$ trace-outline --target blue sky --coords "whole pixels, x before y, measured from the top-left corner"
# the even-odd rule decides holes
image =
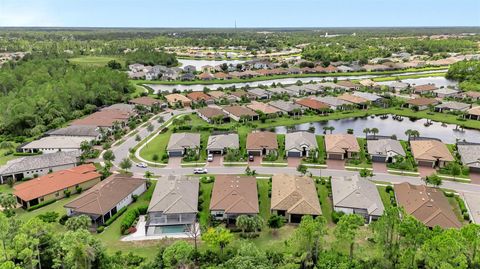
[[[236,19],[238,27],[335,27],[364,26],[368,27],[379,26],[480,26],[480,0],[315,0],[148,0],[0,0],[0,26],[23,26],[106,27],[233,27]]]

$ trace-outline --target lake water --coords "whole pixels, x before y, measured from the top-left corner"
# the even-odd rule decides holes
[[[234,86],[237,88],[241,88],[246,86],[253,87],[257,87],[260,85],[269,85],[280,83],[284,85],[294,84],[298,81],[302,81],[303,83],[307,83],[312,81],[319,82],[324,80],[331,81],[335,78],[333,77],[304,77],[300,78],[292,78],[276,79],[252,82],[237,83],[215,84],[204,85],[200,84],[188,85],[183,85],[179,84],[173,85],[151,84],[145,84],[156,92],[160,91],[164,92],[166,91],[171,92],[175,89],[181,91],[189,90],[196,91],[203,91],[204,86],[214,90],[221,87],[226,88]],[[379,77],[390,76],[392,75],[365,75],[363,76],[342,76],[334,77],[339,80],[356,79],[362,79]],[[414,79],[411,81],[417,81],[416,84],[422,84],[429,83],[428,81],[432,81],[430,83],[435,83],[439,77],[428,77],[424,78]],[[429,71],[406,73],[400,75],[406,75],[428,73],[445,72],[445,70],[440,70],[438,71]],[[442,79],[446,80],[445,78]]]
[[[206,60],[178,59],[179,63],[181,63],[181,67],[183,67],[189,65],[195,66],[197,70],[200,70],[202,66],[209,65],[213,66],[214,67],[221,64],[226,63],[229,65],[231,64],[235,66],[239,63],[243,63],[246,61],[236,60]]]
[[[466,129],[463,131],[455,130],[455,125],[448,124],[445,126],[438,122],[434,122],[428,128],[423,125],[428,120],[422,119],[414,120],[404,117],[403,121],[394,120],[390,114],[387,119],[383,119],[378,116],[361,118],[355,118],[335,120],[300,124],[295,126],[295,130],[307,130],[311,127],[315,127],[315,134],[324,134],[323,127],[328,126],[336,128],[332,133],[347,133],[347,129],[353,129],[356,136],[361,137],[366,135],[362,132],[366,128],[375,128],[379,129],[379,135],[387,136],[396,135],[399,140],[406,140],[409,138],[405,135],[405,131],[409,129],[414,129],[419,131],[421,137],[430,137],[440,139],[445,143],[450,144],[456,143],[456,139],[480,143],[480,130]],[[283,126],[275,127],[275,132],[281,134],[287,133],[287,127]]]

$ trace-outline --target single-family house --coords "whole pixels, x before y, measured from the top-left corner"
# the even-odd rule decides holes
[[[180,78],[181,81],[192,81],[196,79],[196,76],[192,73],[185,73],[181,75]]]
[[[480,173],[480,144],[464,142],[461,142],[457,143],[457,151],[460,156],[463,165],[469,167],[470,172]]]
[[[299,105],[305,109],[311,110],[321,114],[329,113],[328,112],[330,108],[329,105],[326,104],[316,99],[310,98],[301,98],[303,99],[299,99],[295,100],[295,103]]]
[[[281,112],[280,110],[266,103],[256,101],[252,101],[251,103],[247,105],[248,108],[254,111],[263,113],[264,114],[269,117],[273,116],[277,116],[282,113]]]
[[[377,219],[382,216],[385,208],[375,183],[367,179],[361,178],[357,175],[352,176],[336,177],[332,177],[331,182],[333,205],[335,211],[347,214],[357,214],[363,217],[367,223]]]
[[[372,88],[374,88],[379,87],[378,83],[377,83],[374,81],[370,79],[364,79],[359,81],[359,84],[365,87]]]
[[[417,85],[413,87],[413,89],[414,93],[419,94],[423,94],[431,92],[433,92],[438,89],[437,88],[434,84],[425,84],[421,85]]]
[[[406,101],[407,106],[412,109],[424,110],[429,108],[429,106],[434,106],[438,104],[439,103],[436,99],[432,98],[431,98],[417,97],[419,98],[410,99]]]
[[[184,71],[189,73],[194,72],[196,72],[196,67],[192,65],[187,65],[183,67],[183,69]]]
[[[330,134],[325,136],[325,146],[327,155],[327,159],[335,159],[340,160],[354,158],[358,158],[358,154],[360,153],[360,147],[357,140],[355,136],[350,134]]]
[[[269,102],[270,105],[277,108],[278,109],[284,114],[293,116],[302,114],[303,113],[303,109],[300,105],[290,101],[278,100],[277,101],[273,101]]]
[[[475,193],[463,192],[462,197],[470,217],[471,221],[476,224],[480,224],[480,196]]]
[[[43,153],[53,153],[61,151],[77,151],[81,149],[81,142],[90,142],[94,140],[92,137],[63,136],[46,136],[26,144],[20,147],[23,152],[34,153],[42,152]]]
[[[178,104],[179,104],[184,107],[189,107],[191,104],[192,103],[191,99],[190,99],[185,96],[181,94],[175,93],[171,94],[165,95],[165,97],[167,101],[170,106],[174,107]]]
[[[192,230],[193,225],[196,225],[196,217],[198,210],[199,178],[194,177],[169,175],[159,178],[152,196],[147,212],[148,215],[145,227],[145,233],[147,236],[164,235],[187,232]]]
[[[200,80],[211,80],[215,78],[213,74],[206,72],[204,72],[197,76]]]
[[[457,90],[449,88],[442,88],[438,89],[433,91],[433,92],[435,96],[439,98],[454,97],[458,97],[460,92]]]
[[[464,98],[468,98],[473,100],[476,101],[480,100],[480,92],[474,91],[469,91],[462,93],[463,97]]]
[[[390,163],[396,161],[395,157],[398,156],[405,157],[406,154],[401,143],[397,140],[386,138],[384,139],[372,140],[367,140],[367,147],[368,153],[371,157],[372,161],[377,162],[385,162]]]
[[[353,95],[345,93],[339,96],[338,95],[338,99],[348,102],[356,106],[361,109],[366,109],[370,101],[363,97],[361,97],[357,95]]]
[[[445,112],[452,111],[457,112],[466,111],[471,108],[471,105],[466,103],[463,103],[455,101],[449,101],[436,105],[434,108],[436,112]]]
[[[142,106],[149,109],[150,110],[154,109],[155,107],[160,108],[165,108],[168,106],[160,100],[150,97],[146,96],[142,96],[142,97],[135,98],[130,100],[129,103],[135,105]]]
[[[198,116],[204,120],[209,123],[224,122],[228,120],[229,118],[227,114],[222,109],[215,107],[203,107],[196,110]]]
[[[215,179],[212,191],[209,209],[213,217],[218,220],[225,220],[229,223],[235,223],[236,218],[242,215],[253,216],[259,214],[259,207],[257,187],[257,182],[256,178],[252,176],[230,175],[217,175]]]
[[[312,178],[305,176],[299,176],[284,174],[275,174],[272,178],[271,205],[271,213],[283,216],[291,223],[299,223],[304,215],[318,216],[322,215],[322,213],[315,184]]]
[[[388,85],[390,89],[395,90],[393,91],[399,92],[408,89],[410,86],[410,84],[398,81],[395,81]]]
[[[340,80],[339,82],[338,80],[336,84],[341,86],[344,87],[348,88],[350,90],[358,90],[360,88],[360,84],[354,83],[349,80]]]
[[[230,118],[236,121],[239,121],[243,119],[248,120],[258,120],[259,116],[256,112],[248,108],[243,106],[234,105],[232,106],[223,107],[223,111],[227,113]]]
[[[263,100],[270,99],[272,94],[272,93],[266,90],[265,90],[258,88],[254,88],[246,91],[251,95],[255,97],[255,99],[259,100]]]
[[[476,106],[478,107],[474,107],[468,110],[467,113],[466,117],[469,119],[474,120],[480,120],[480,106]]]
[[[129,205],[134,201],[134,197],[140,195],[145,192],[147,188],[145,179],[119,174],[113,174],[107,178],[81,194],[79,197],[64,205],[68,216],[88,215],[91,218],[93,226],[97,226],[104,225],[107,220],[125,207]]]
[[[278,149],[278,145],[277,138],[276,134],[272,132],[252,132],[247,135],[246,146],[247,154],[255,156],[263,156],[271,154],[277,154]]]
[[[167,147],[167,153],[169,157],[180,157],[187,153],[187,150],[194,150],[198,153],[200,146],[200,134],[196,133],[173,133],[170,137]]]
[[[87,126],[96,126],[108,131],[112,131],[117,126],[121,128],[125,126],[130,118],[137,116],[134,111],[134,106],[132,106],[132,110],[129,110],[127,106],[121,106],[123,107],[109,108],[100,110],[85,117],[73,121],[70,125],[75,126],[80,126],[78,125]]]
[[[214,104],[214,99],[210,96],[202,92],[197,91],[195,92],[188,93],[186,97],[190,99],[193,103],[200,103],[202,102],[208,105],[209,104]]]
[[[227,152],[228,149],[239,149],[239,138],[238,134],[234,133],[230,133],[232,134],[221,134],[211,135],[209,136],[206,149],[208,154],[220,154],[222,155]]]
[[[102,136],[101,128],[97,126],[91,125],[71,125],[73,126],[68,126],[63,128],[57,129],[50,131],[46,132],[45,134],[49,136],[56,136],[77,137],[89,137],[93,139],[94,140],[99,140],[103,137]]]
[[[398,206],[405,208],[406,213],[411,215],[428,227],[432,228],[438,226],[445,229],[450,228],[459,228],[462,226],[460,222],[457,218],[449,202],[441,189],[437,188],[428,187],[424,185],[415,185],[406,182],[394,185],[394,192]]]
[[[92,164],[85,164],[82,165],[63,170],[57,171],[26,181],[14,186],[14,191],[13,193],[16,197],[18,203],[22,205],[23,208],[27,209],[31,207],[48,201],[61,199],[67,195],[79,192],[90,188],[99,182],[102,175],[96,172],[96,167]]]
[[[382,97],[372,93],[366,92],[356,91],[351,95],[365,99],[369,102],[374,103],[378,105],[380,105],[383,103],[383,99]]]
[[[317,148],[318,150],[318,145],[315,134],[309,132],[303,131],[298,132],[288,133],[285,136],[285,153],[287,157],[308,157],[313,153],[318,155]]]
[[[440,141],[432,139],[430,140],[411,140],[410,145],[413,156],[415,160],[419,166],[438,167],[443,167],[448,163],[454,161],[453,157],[446,145]]]
[[[79,161],[80,153],[79,151],[74,151],[64,152],[59,152],[39,155],[22,157],[8,161],[4,166],[0,166],[0,184],[10,181],[17,182],[26,178],[30,178],[47,174],[50,172],[54,172],[75,167]]]
[[[326,104],[333,110],[344,110],[350,106],[352,105],[348,102],[333,96],[326,96],[324,97],[315,97],[315,99],[321,102]]]

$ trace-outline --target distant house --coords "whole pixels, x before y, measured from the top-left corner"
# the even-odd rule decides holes
[[[170,137],[167,147],[167,153],[169,157],[180,157],[187,153],[187,150],[192,149],[198,151],[200,147],[200,134],[196,133],[173,133]]]
[[[345,93],[345,94],[338,96],[337,98],[350,103],[358,108],[362,109],[366,109],[370,101],[367,99],[363,97],[357,95],[353,95]]]
[[[151,97],[146,96],[142,96],[142,97],[135,98],[130,100],[129,103],[131,104],[145,107],[151,110],[152,109],[155,107],[162,108],[166,108],[166,104],[162,103],[163,102],[159,100]]]
[[[327,155],[327,159],[335,159],[340,160],[352,158],[358,158],[358,154],[360,153],[360,147],[356,138],[356,137],[350,134],[330,134],[325,136],[325,146]]]
[[[228,223],[235,223],[236,218],[242,215],[253,216],[259,214],[259,206],[257,188],[257,181],[255,177],[251,176],[227,175],[218,175],[215,179],[212,191],[209,209],[213,217],[218,220],[227,220]]]
[[[205,73],[202,73],[197,77],[201,80],[211,80],[215,78],[213,74],[207,72],[203,72]]]
[[[435,106],[435,111],[437,112],[460,111],[467,111],[471,106],[470,104],[458,102],[456,101],[448,101],[450,102],[445,102],[441,104]]]
[[[130,204],[134,201],[134,196],[138,196],[146,191],[146,180],[129,176],[119,174],[115,174],[102,181],[83,193],[79,197],[63,206],[66,208],[68,216],[86,215],[90,217],[94,226],[99,226],[105,224],[105,222],[122,209]]]
[[[322,102],[312,98],[305,98],[301,99],[298,99],[294,102],[299,105],[305,109],[311,110],[321,114],[329,113],[328,112],[330,108],[329,105],[326,104]]]
[[[326,96],[324,97],[316,97],[315,99],[323,103],[327,104],[330,108],[330,109],[337,110],[343,110],[352,105],[348,102],[333,96]]]
[[[377,83],[370,79],[364,79],[359,81],[359,84],[365,87],[374,88],[374,87],[378,87],[379,85]]]
[[[418,108],[416,109],[421,110],[423,110],[428,109],[431,104],[433,106],[438,104],[439,103],[436,99],[432,98],[428,98],[418,97],[420,98],[411,99],[406,101],[407,106],[412,109]]]
[[[443,167],[448,163],[454,161],[454,159],[451,153],[448,149],[445,144],[440,141],[431,139],[433,140],[414,140],[410,141],[411,150],[415,160],[419,166],[438,167]]]
[[[480,106],[476,106],[478,107],[474,107],[468,110],[467,113],[466,117],[469,119],[474,120],[480,120]]]
[[[384,206],[375,183],[369,180],[360,178],[357,174],[353,176],[343,177],[333,177],[331,181],[333,202],[334,210],[348,214],[357,214],[363,217],[367,223],[377,219],[384,214]]]
[[[210,96],[202,92],[192,92],[187,94],[187,98],[189,98],[194,103],[204,102],[206,104],[214,104],[214,99]]]
[[[303,113],[303,109],[300,105],[290,101],[276,100],[278,101],[271,101],[269,104],[274,107],[275,107],[280,110],[283,114],[292,115],[298,115]]]
[[[394,90],[398,92],[401,91],[408,89],[410,86],[410,84],[402,82],[397,81],[390,84],[389,83],[389,88]]]
[[[196,217],[198,209],[199,179],[195,177],[177,176],[172,175],[159,178],[152,196],[147,212],[148,215],[145,227],[145,232],[147,236],[164,235],[188,232],[194,224],[196,226]]]
[[[474,91],[467,91],[462,94],[464,98],[469,98],[473,100],[480,100],[480,92]]]
[[[382,97],[372,93],[366,92],[355,91],[352,95],[358,97],[368,100],[368,102],[374,103],[378,105],[382,104],[383,100],[383,98]]]
[[[258,120],[259,116],[256,112],[250,109],[243,106],[234,105],[232,106],[223,107],[224,112],[228,114],[230,118],[236,121],[240,121],[243,117],[244,118],[248,120]]]
[[[259,88],[249,89],[248,92],[249,94],[255,97],[255,99],[263,100],[270,99],[272,94],[271,92]]]
[[[22,205],[22,207],[26,209],[44,202],[61,199],[66,196],[66,192],[76,193],[80,190],[86,190],[100,182],[101,174],[96,172],[96,167],[92,164],[87,164],[63,170],[61,170],[26,181],[14,186],[14,194],[17,198],[17,202]]]
[[[449,202],[441,189],[434,188],[423,185],[412,185],[406,182],[404,183],[394,185],[394,192],[398,206],[405,208],[406,213],[411,215],[428,227],[434,228],[434,227],[438,226],[444,229],[453,228],[459,228],[462,226],[460,222],[457,218]]]
[[[61,151],[66,151],[64,152],[72,151],[76,151],[80,150],[82,141],[89,142],[95,140],[91,137],[64,136],[46,136],[21,146],[22,152],[35,153],[41,152],[44,153],[53,153]]]
[[[206,149],[208,154],[220,154],[222,155],[227,152],[228,149],[239,149],[239,138],[238,134],[234,133],[230,134],[221,134],[213,135],[209,136]]]
[[[318,216],[323,215],[320,205],[316,188],[312,178],[304,176],[303,177],[284,174],[275,174],[272,178],[271,205],[271,213],[286,217],[287,221],[291,223],[299,223],[304,215]]]
[[[94,140],[101,140],[102,136],[102,133],[99,127],[92,125],[76,125],[72,126],[69,126],[62,128],[46,132],[45,134],[49,136],[55,136],[76,137],[89,137],[93,139]]]
[[[361,85],[356,83],[354,83],[348,80],[340,80],[339,82],[338,80],[336,84],[341,86],[344,87],[348,88],[350,90],[357,90],[359,89]]]
[[[185,107],[189,107],[190,106],[192,102],[191,99],[190,99],[183,95],[181,94],[176,93],[172,94],[164,95],[169,105],[173,107],[177,104],[179,103],[183,106]]]
[[[309,157],[311,153],[310,151],[318,149],[318,146],[315,134],[308,132],[302,131],[300,132],[287,133],[285,136],[285,153],[287,157]]]
[[[183,67],[183,70],[188,73],[195,72],[196,72],[196,67],[192,65],[187,65]]]
[[[185,73],[181,75],[180,78],[181,81],[191,81],[195,80],[196,76],[194,74],[190,73]]]
[[[201,108],[197,109],[197,115],[204,120],[209,123],[213,123],[217,120],[221,120],[221,122],[225,122],[229,119],[228,115],[222,110],[220,108],[212,107],[203,107],[205,108]]]
[[[390,139],[380,139],[376,140],[367,140],[367,145],[368,153],[371,157],[373,162],[386,162],[388,163],[395,162],[395,156],[401,156],[405,158],[406,154],[401,144],[398,140]]]
[[[264,156],[270,154],[277,154],[278,148],[277,137],[275,133],[271,132],[252,132],[247,135],[246,146],[247,154],[257,156]]]
[[[260,102],[254,101],[251,102],[251,103],[247,105],[248,108],[254,111],[259,111],[267,116],[276,116],[280,114],[281,113],[280,110],[268,104]]]
[[[434,90],[433,92],[436,97],[442,98],[451,97],[455,97],[459,96],[459,91],[453,89],[447,88],[442,88],[440,89]]]
[[[123,103],[122,106],[113,106],[101,110],[91,114],[83,118],[78,119],[73,121],[70,125],[75,126],[80,126],[78,125],[87,126],[96,126],[108,131],[112,131],[116,126],[122,127],[126,126],[128,120],[136,116],[136,114],[134,111],[134,106],[123,106]]]
[[[423,84],[425,85],[420,85],[414,86],[413,91],[414,89],[414,93],[418,94],[422,94],[435,91],[438,88],[433,84]]]
[[[472,172],[480,173],[480,144],[470,143],[465,143],[461,142],[463,143],[457,143],[457,151],[461,158],[462,164],[468,167],[469,167],[471,173]]]
[[[54,153],[23,157],[11,160],[4,165],[0,167],[0,185],[8,181],[8,180],[19,181],[23,180],[25,178],[31,178],[37,175],[39,176],[47,174],[50,172],[54,172],[75,167],[79,161],[80,153],[79,151],[71,151],[69,152],[58,152]]]

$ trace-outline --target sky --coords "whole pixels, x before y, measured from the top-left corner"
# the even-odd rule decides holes
[[[0,0],[0,26],[46,26],[69,27],[228,27],[234,27],[236,21],[238,27],[352,27],[403,26],[480,26],[480,0]]]

